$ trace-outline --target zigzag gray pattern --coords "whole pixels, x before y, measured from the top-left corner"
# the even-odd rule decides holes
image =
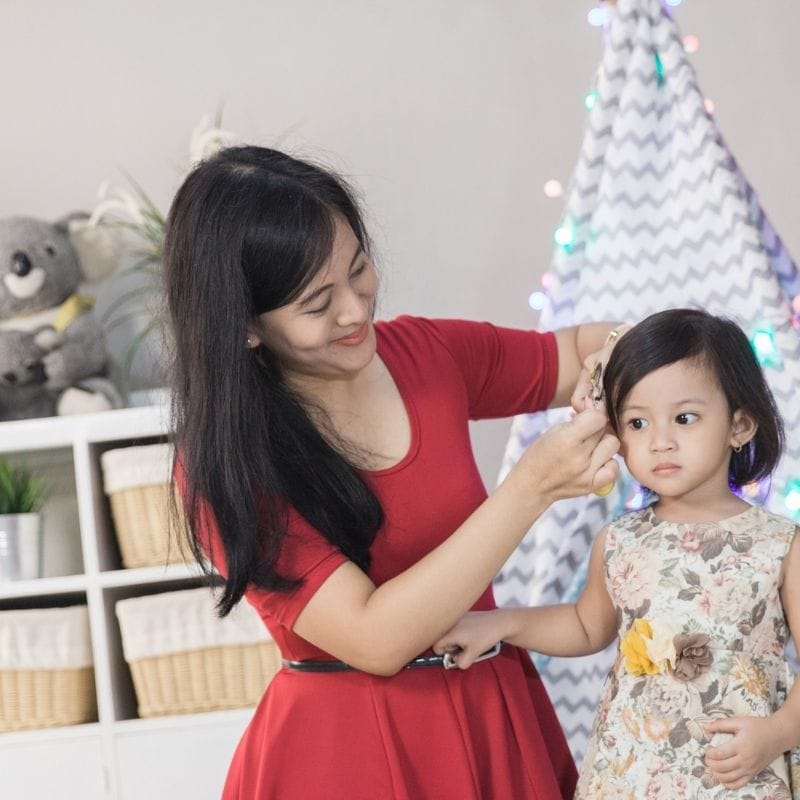
[[[767,218],[706,108],[693,69],[684,52],[678,27],[658,0],[621,0],[609,10],[610,20],[594,104],[568,191],[564,218],[577,237],[569,250],[557,249],[552,262],[548,305],[541,315],[541,328],[550,329],[600,319],[636,320],[666,307],[696,305],[734,318],[748,331],[764,321],[772,326],[786,369],[767,367],[765,371],[786,424],[789,445],[777,473],[767,506],[784,515],[779,489],[788,476],[800,476],[800,437],[792,434],[800,431],[800,340],[791,325],[788,301],[800,292],[800,273]],[[509,605],[551,603],[573,598],[576,572],[586,560],[593,537],[624,502],[617,489],[606,498],[593,497],[557,503],[534,525],[496,580],[495,591],[499,603]],[[544,659],[540,669],[577,761],[582,758],[604,676],[617,653],[613,645],[601,654],[581,659]],[[565,410],[514,419],[500,475],[501,479],[523,451],[544,429],[567,416]],[[663,67],[663,78],[656,73],[655,51]]]

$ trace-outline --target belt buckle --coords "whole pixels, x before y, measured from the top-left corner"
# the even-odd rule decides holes
[[[473,662],[473,664],[482,661],[490,659],[499,654],[503,645],[503,641],[496,643],[494,646],[480,654]],[[445,652],[442,657],[442,667],[447,670],[458,667],[455,658],[461,650],[450,652]]]
[[[494,646],[477,657],[473,663],[478,663],[478,662],[492,658],[500,653],[503,644],[501,640],[501,642],[497,642]]]

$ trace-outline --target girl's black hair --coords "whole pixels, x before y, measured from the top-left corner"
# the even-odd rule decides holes
[[[225,149],[194,167],[177,192],[168,214],[164,247],[165,291],[174,344],[173,431],[192,550],[201,561],[210,544],[205,534],[210,518],[216,523],[224,552],[225,588],[219,603],[220,614],[227,614],[249,586],[286,591],[301,583],[297,576],[279,574],[275,565],[285,537],[290,506],[364,571],[370,567],[370,546],[383,521],[382,506],[361,475],[315,426],[300,399],[287,388],[280,363],[266,347],[245,348],[248,329],[259,315],[296,300],[331,253],[337,217],[346,220],[365,252],[369,253],[369,240],[354,195],[344,181],[327,170],[270,149],[246,146]]]
[[[618,341],[606,366],[604,381],[607,414],[615,430],[619,431],[619,419],[624,402],[635,385],[653,371],[685,359],[693,359],[714,375],[726,398],[731,415],[739,409],[751,417],[757,426],[755,437],[738,452],[732,452],[729,469],[729,483],[738,487],[770,475],[780,460],[784,442],[783,424],[772,394],[746,335],[735,322],[697,309],[673,309],[653,314],[635,326]]]

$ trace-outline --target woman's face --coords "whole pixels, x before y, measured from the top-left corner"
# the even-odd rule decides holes
[[[372,320],[378,283],[374,266],[362,249],[350,226],[344,220],[336,218],[333,251],[310,283],[295,301],[259,316],[259,325],[251,331],[254,344],[263,344],[278,358],[290,380],[344,378],[354,375],[369,364],[375,352],[375,337]]]

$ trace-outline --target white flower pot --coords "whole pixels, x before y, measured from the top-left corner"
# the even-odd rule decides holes
[[[11,581],[36,579],[42,577],[42,535],[41,514],[37,513],[0,515],[0,583]]]

